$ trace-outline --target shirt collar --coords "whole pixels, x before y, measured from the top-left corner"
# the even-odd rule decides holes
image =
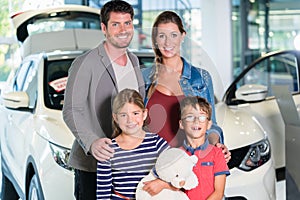
[[[195,152],[195,151],[200,150],[204,150],[208,147],[209,143],[207,139],[206,139],[204,143],[201,145],[195,148],[194,148],[190,146],[186,143],[186,140],[184,140],[183,144],[183,148],[187,151],[191,153],[193,156]]]

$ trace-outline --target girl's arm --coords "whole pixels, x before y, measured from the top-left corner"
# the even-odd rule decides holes
[[[144,182],[144,185],[143,190],[144,190],[150,194],[152,196],[153,196],[159,193],[164,189],[168,189],[176,191],[179,190],[178,188],[174,187],[170,184],[160,179],[155,179],[155,180]]]
[[[105,162],[98,162],[97,165],[97,186],[96,191],[97,199],[101,199],[102,200],[106,199],[108,200],[112,199],[112,194],[111,192],[113,191],[112,178],[112,173],[110,160]]]

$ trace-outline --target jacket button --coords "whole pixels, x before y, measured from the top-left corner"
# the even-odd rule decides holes
[[[183,84],[187,84],[187,81],[185,80],[184,79]]]

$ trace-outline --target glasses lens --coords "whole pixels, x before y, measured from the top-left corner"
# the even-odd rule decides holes
[[[191,116],[193,115],[189,116],[188,116],[183,119],[188,122],[194,122],[197,118],[199,121],[200,122],[205,122],[207,120],[207,116],[203,115],[199,116],[195,117],[197,116]]]
[[[206,116],[199,116],[198,118],[200,122],[205,122],[207,118]]]

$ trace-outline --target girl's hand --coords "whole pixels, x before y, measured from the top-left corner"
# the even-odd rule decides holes
[[[144,185],[143,190],[144,190],[150,194],[152,196],[153,196],[159,193],[164,189],[170,189],[176,191],[180,189],[176,188],[170,184],[160,179],[155,179],[155,180],[144,182]]]

